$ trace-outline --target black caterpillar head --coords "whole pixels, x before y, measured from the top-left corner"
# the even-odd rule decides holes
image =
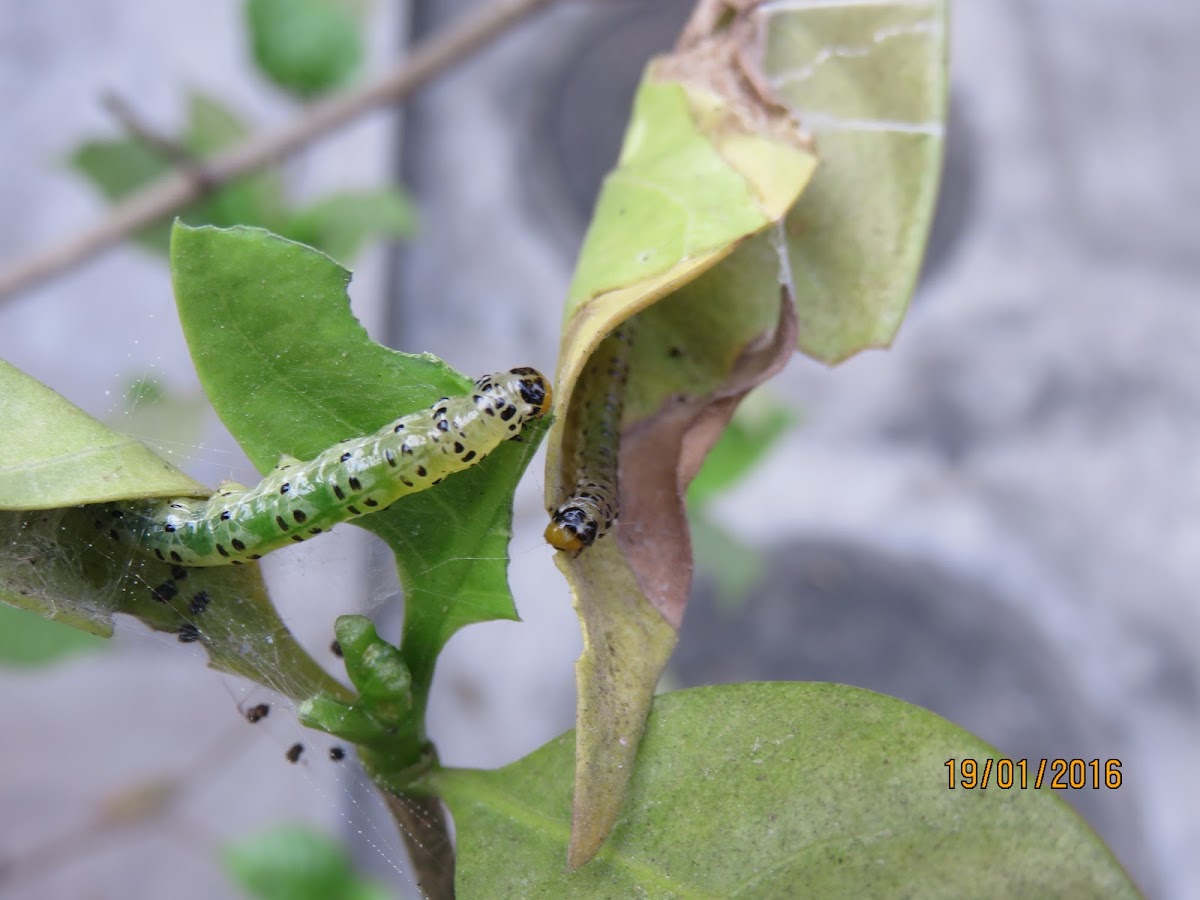
[[[544,533],[544,537],[549,544],[559,550],[576,553],[592,545],[599,535],[599,522],[594,516],[579,506],[570,505],[559,508],[554,514]]]
[[[550,411],[552,402],[552,391],[549,381],[537,370],[530,367],[520,367],[510,370],[506,376],[515,380],[517,389],[522,399],[530,408],[528,418],[537,418],[545,415]]]

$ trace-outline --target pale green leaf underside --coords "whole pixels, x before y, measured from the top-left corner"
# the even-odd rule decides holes
[[[0,360],[0,510],[50,509],[117,499],[172,496],[205,496],[207,490],[130,437],[116,433],[31,377]]]
[[[692,257],[732,243],[767,226],[769,220],[747,182],[699,131],[683,88],[675,82],[656,83],[648,78],[640,87],[617,168],[605,180],[569,294],[567,316],[584,299],[655,276]]]
[[[214,669],[240,675],[299,700],[321,691],[340,697],[345,692],[296,642],[272,606],[257,565],[185,570],[112,540],[102,511],[95,506],[48,510],[0,511],[0,601],[105,638],[113,634],[115,614],[131,615],[150,629],[199,641]]]
[[[339,690],[293,641],[269,602],[256,566],[193,573],[171,602],[160,602],[152,594],[159,585],[177,581],[170,565],[112,542],[91,511],[73,508],[83,504],[134,498],[208,494],[208,489],[179,472],[142,445],[112,431],[45,386],[6,363],[0,362],[0,495],[0,551],[0,601],[106,638],[112,634],[114,613],[128,613],[155,630],[174,632],[197,619],[187,611],[191,598],[202,592],[226,613],[206,624],[206,648],[213,666],[273,685],[276,674],[263,668],[265,661],[290,661],[289,673],[304,694],[319,687]]]
[[[1137,897],[1136,890],[1100,840],[1059,797],[1046,790],[947,790],[947,758],[996,758],[996,751],[939,717],[904,702],[848,686],[813,683],[752,683],[682,691],[655,699],[626,804],[610,840],[593,861],[572,874],[563,867],[569,833],[574,733],[568,733],[505,769],[487,772],[453,770],[437,773],[433,782],[454,813],[458,838],[458,890],[465,897],[846,898],[907,896],[947,898],[1037,896]]]

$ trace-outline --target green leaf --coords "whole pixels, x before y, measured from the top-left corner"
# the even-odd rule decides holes
[[[179,218],[196,225],[208,224],[225,227],[242,224],[276,228],[286,217],[286,203],[282,178],[277,171],[269,169],[233,180],[208,196],[184,210]],[[183,140],[184,146],[198,158],[205,159],[245,138],[250,131],[236,114],[213,98],[197,91],[190,91],[188,99],[188,124]]]
[[[947,759],[998,759],[997,751],[930,712],[856,687],[815,683],[751,683],[684,691],[656,697],[624,810],[608,843],[590,864],[570,873],[563,866],[570,831],[573,739],[570,732],[507,768],[493,771],[444,770],[430,779],[454,814],[458,843],[457,890],[463,897],[821,897],[1138,897],[1137,891],[1094,832],[1051,790],[948,789]]]
[[[69,157],[70,166],[84,176],[110,201],[118,201],[164,176],[172,168],[160,153],[134,138],[122,138],[113,140],[96,140],[83,143]],[[138,232],[134,239],[149,251],[166,253],[169,246],[170,232],[169,222],[165,219]]]
[[[138,138],[129,137],[112,140],[85,142],[71,155],[69,164],[96,185],[109,200],[118,201],[168,174],[178,164],[161,149],[150,145]],[[186,207],[179,216],[190,223],[225,226],[245,224],[276,228],[284,218],[285,205],[282,182],[277,172],[265,171],[236,179],[203,199]],[[213,98],[193,90],[188,97],[187,128],[178,143],[201,161],[247,135],[247,128],[236,115]],[[135,239],[148,250],[165,253],[169,250],[170,223],[166,218],[135,234]]]
[[[810,187],[786,219],[790,265],[796,284],[800,350],[817,359],[835,363],[866,348],[889,345],[900,326],[919,273],[939,185],[947,91],[946,5],[942,0],[900,1],[865,4],[781,5],[769,13],[765,70],[781,99],[814,134],[822,162]]]
[[[161,177],[169,170],[170,166],[161,154],[138,139],[125,138],[108,141],[91,141],[81,144],[69,157],[70,164],[93,182],[109,200],[117,200]]]
[[[741,607],[750,591],[760,582],[767,564],[767,555],[760,547],[743,543],[718,525],[701,515],[689,515],[689,522],[698,576],[711,582],[715,589],[716,599],[722,611],[735,611]]]
[[[246,11],[255,60],[261,71],[281,87],[304,98],[309,98],[344,84],[359,66],[363,56],[358,22],[346,5],[329,0],[247,0]]]
[[[188,150],[201,157],[206,157],[231,145],[246,137],[249,131],[243,121],[231,110],[212,97],[192,89],[188,94],[187,126],[182,141]]]
[[[244,890],[259,900],[381,900],[389,894],[380,886],[359,877],[354,871],[348,854],[340,844],[306,826],[295,824],[284,824],[265,829],[224,847],[220,855],[225,869]]]
[[[207,488],[178,471],[133,438],[116,433],[34,379],[0,359],[0,459],[0,510],[50,509],[118,499],[178,496],[208,496]]]
[[[283,452],[307,460],[339,440],[372,432],[393,418],[426,406],[438,398],[467,391],[470,381],[431,356],[398,353],[372,341],[350,311],[346,295],[349,273],[323,254],[257,229],[192,228],[178,224],[173,237],[172,270],[181,320],[202,384],[220,416],[262,472],[274,466]],[[506,576],[514,488],[544,432],[544,425],[525,429],[523,443],[507,442],[482,462],[433,489],[407,496],[388,509],[355,521],[383,538],[393,550],[406,598],[402,653],[413,678],[414,707],[423,713],[437,653],[460,627],[480,621],[517,618]]]
[[[0,665],[30,666],[49,663],[98,648],[102,643],[97,637],[62,623],[52,621],[22,609],[0,604]]]
[[[283,235],[293,240],[316,247],[337,260],[351,260],[365,241],[375,237],[403,238],[412,235],[416,226],[416,212],[408,196],[401,189],[384,189],[340,193],[320,200],[313,205],[295,214],[282,228]]]
[[[773,220],[760,204],[753,182],[716,147],[696,115],[695,98],[679,83],[655,80],[649,71],[638,92],[618,167],[605,179],[569,293],[569,304],[581,303],[612,290],[648,281],[715,250],[726,252],[732,244],[768,226]],[[792,177],[780,181],[785,210],[802,188],[812,168],[813,156],[797,148],[787,158]]]
[[[314,246],[341,260],[351,260],[365,241],[375,237],[407,237],[415,230],[416,214],[410,200],[402,190],[388,188],[347,192],[326,197],[299,211],[290,210],[284,194],[284,183],[278,171],[267,170],[238,178],[184,209],[179,217],[190,224],[223,226],[248,225],[271,229],[290,239]],[[80,146],[71,157],[71,165],[97,185],[108,199],[116,201],[168,174],[176,164],[159,149],[133,137],[108,141],[91,141]],[[187,126],[178,144],[201,161],[246,137],[249,129],[233,111],[203,93],[192,91],[188,97]],[[166,253],[169,248],[170,228],[166,219],[138,233],[136,239],[150,250]]]
[[[297,643],[272,606],[257,565],[184,569],[110,540],[104,528],[104,507],[85,507],[42,511],[0,512],[0,601],[106,638],[113,634],[115,613],[129,614],[153,630],[179,636],[181,641],[200,643],[212,668],[247,678],[298,701],[320,693],[347,699],[350,693],[322,669]]]
[[[344,698],[349,694],[299,647],[271,605],[257,566],[182,570],[109,539],[102,508],[79,505],[151,497],[209,496],[209,491],[130,438],[115,433],[33,379],[0,360],[0,561],[0,601],[100,636],[111,637],[115,613],[132,615],[150,628],[200,640],[214,668],[244,676],[300,700],[321,692]],[[222,610],[220,615],[206,614],[210,608]]]

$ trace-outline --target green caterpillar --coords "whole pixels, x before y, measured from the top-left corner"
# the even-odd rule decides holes
[[[606,533],[618,516],[618,448],[631,349],[630,328],[626,325],[614,331],[598,347],[580,378],[580,395],[571,406],[581,425],[571,447],[564,444],[564,458],[576,480],[571,491],[551,512],[551,520],[544,532],[544,539],[557,550],[578,554]],[[568,421],[566,434],[573,434],[572,423]]]
[[[341,522],[385,508],[402,497],[437,485],[444,477],[475,465],[504,441],[518,436],[524,424],[549,412],[552,393],[548,380],[533,368],[520,368],[479,378],[468,395],[438,400],[431,408],[399,418],[370,435],[343,441],[306,463],[287,456],[253,489],[228,484],[208,499],[166,499],[112,503],[99,506],[95,526],[116,541],[126,541],[164,561],[195,567],[240,564],[283,546],[315,536]]]

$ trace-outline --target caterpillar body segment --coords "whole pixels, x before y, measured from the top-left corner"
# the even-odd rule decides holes
[[[589,547],[612,527],[619,513],[618,486],[618,452],[625,393],[628,381],[631,341],[629,325],[614,330],[598,347],[581,376],[574,401],[579,423],[567,460],[568,470],[574,477],[571,491],[550,511],[551,519],[544,532],[544,539],[557,550],[577,554]]]
[[[478,378],[469,394],[437,401],[430,408],[398,418],[372,434],[340,442],[306,463],[287,456],[253,489],[227,483],[208,499],[174,499],[112,503],[97,507],[97,526],[118,541],[126,540],[162,560],[186,566],[216,566],[258,559],[267,552],[315,536],[339,523],[386,508],[400,498],[436,485],[445,477],[474,466],[504,441],[518,437],[524,424],[548,413],[552,401],[549,381],[533,368],[519,368]]]

